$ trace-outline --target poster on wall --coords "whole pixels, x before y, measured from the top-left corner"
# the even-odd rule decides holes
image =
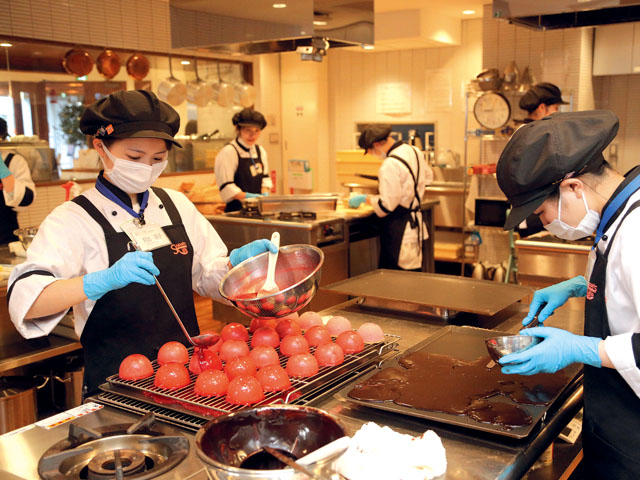
[[[378,85],[376,91],[376,113],[381,114],[396,115],[411,114],[411,88],[408,82],[396,82],[394,83],[386,83]]]
[[[437,111],[452,109],[452,86],[451,71],[448,69],[425,69],[425,109],[428,111]]]

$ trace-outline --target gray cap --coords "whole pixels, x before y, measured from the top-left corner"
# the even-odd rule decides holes
[[[503,228],[508,231],[518,225],[538,208],[556,188],[558,183],[571,176],[578,176],[588,168],[605,161],[602,152],[617,134],[619,123],[617,116],[612,111],[602,110],[558,113],[524,125],[515,132],[504,149],[497,165],[497,179],[500,187],[513,206]]]
[[[558,104],[569,104],[562,99],[561,90],[556,85],[546,82],[541,82],[531,87],[521,98],[519,102],[519,107],[528,112],[532,112],[541,104],[551,105]]]

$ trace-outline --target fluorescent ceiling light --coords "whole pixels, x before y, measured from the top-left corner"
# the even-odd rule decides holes
[[[190,61],[186,60],[182,60],[181,63],[183,65],[190,65]]]
[[[376,47],[373,45],[367,44],[363,44],[362,47],[365,50],[372,50]]]
[[[287,4],[285,3],[274,3],[272,6],[277,9],[286,8],[287,6]]]
[[[463,10],[462,13],[464,15],[473,15],[477,12],[475,10],[469,9],[467,10]]]
[[[327,21],[318,20],[314,20],[313,23],[314,25],[318,26],[322,26],[327,25]]]
[[[1,44],[0,42],[0,47],[12,47],[13,45],[11,43],[7,42],[2,42]]]

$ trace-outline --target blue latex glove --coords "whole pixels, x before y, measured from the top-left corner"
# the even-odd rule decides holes
[[[232,266],[235,266],[248,259],[261,253],[268,251],[274,253],[278,252],[275,246],[270,240],[264,239],[260,239],[233,250],[230,252],[229,260]]]
[[[539,290],[535,292],[527,315],[522,322],[524,326],[528,325],[533,319],[538,310],[544,305],[538,316],[539,323],[542,324],[547,318],[553,314],[556,309],[565,304],[568,299],[572,297],[583,297],[586,295],[587,287],[586,279],[582,276],[577,276],[573,278]]]
[[[245,198],[254,198],[263,196],[263,194],[257,193],[245,192]]]
[[[348,204],[350,208],[358,208],[362,203],[366,202],[367,196],[366,194],[358,194],[350,198]]]
[[[3,160],[1,154],[0,157],[0,180],[12,175],[12,173],[6,165]]]
[[[153,262],[152,253],[150,252],[135,251],[127,253],[110,267],[104,270],[87,274],[83,278],[83,289],[88,298],[92,300],[97,300],[110,291],[121,288],[133,282],[140,283],[144,285],[153,285],[155,281],[152,275],[159,275],[160,272]]]
[[[582,363],[601,368],[601,361],[598,350],[599,343],[602,339],[594,337],[588,337],[573,334],[565,330],[551,327],[534,327],[520,331],[521,335],[539,336],[545,338],[542,342],[524,351],[506,355],[499,360],[500,364],[505,365],[502,369],[502,373],[511,374],[532,375],[538,373],[553,373],[573,363]]]
[[[262,192],[262,196],[269,196],[270,193],[268,191],[263,193]]]

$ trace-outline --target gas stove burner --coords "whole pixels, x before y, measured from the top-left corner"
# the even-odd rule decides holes
[[[93,429],[76,424],[70,424],[69,437],[50,447],[39,460],[38,471],[43,480],[85,480],[128,479],[145,480],[154,478],[171,470],[187,457],[189,450],[189,440],[183,435],[167,435],[155,427],[155,417],[151,412],[132,425],[127,424],[109,425]]]
[[[301,211],[299,212],[280,212],[276,217],[280,220],[301,221],[306,220],[314,220],[317,218],[317,214],[314,212],[307,212]]]

